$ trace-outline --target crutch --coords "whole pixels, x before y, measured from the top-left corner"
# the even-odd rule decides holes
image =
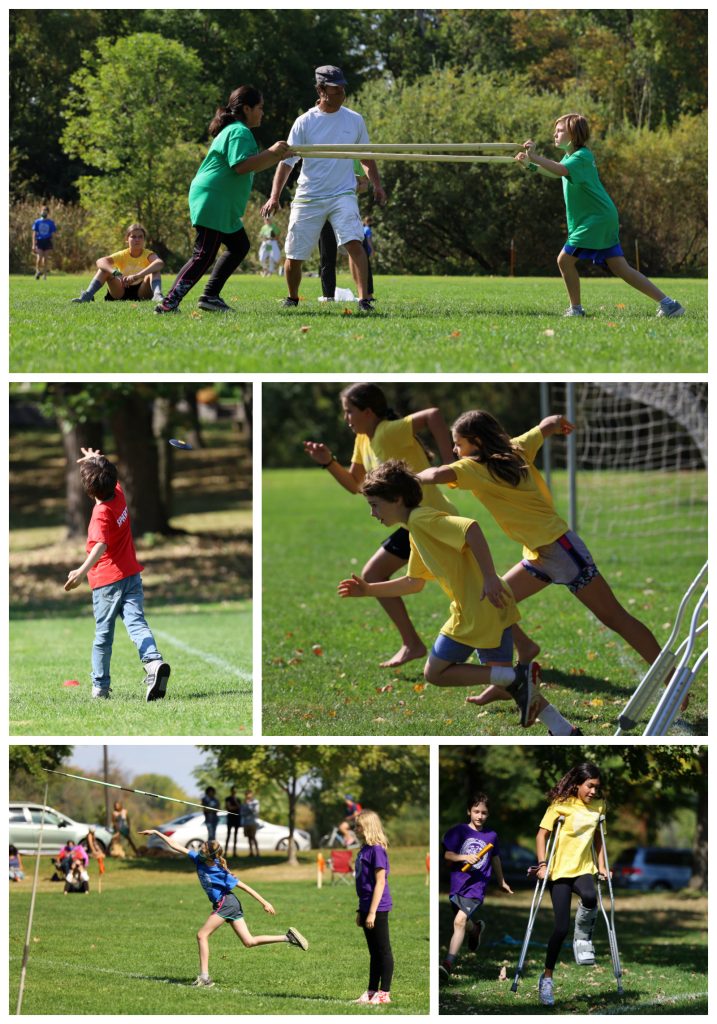
[[[602,894],[602,877],[598,872],[597,879],[597,893],[599,906],[604,918],[608,935],[608,939],[614,975],[616,980],[618,994],[623,995],[622,976],[622,971],[617,942],[614,919],[614,900],[611,876],[604,831],[605,815],[599,815],[599,826],[606,872],[605,880],[607,884],[610,902],[609,916],[604,905]],[[597,855],[593,843],[593,854],[597,865]]]
[[[669,674],[674,670],[674,675],[662,696],[643,735],[664,735],[676,716],[683,701],[698,671],[706,657],[706,651],[700,656],[692,670],[687,664],[693,650],[695,638],[707,629],[707,622],[696,625],[707,598],[706,585],[693,613],[687,638],[673,651],[674,644],[680,630],[687,606],[699,588],[707,572],[708,564],[706,562],[684,595],[680,603],[672,630],[660,653],[647,671],[619,717],[616,736],[633,729],[649,704],[664,686]]]
[[[528,949],[533,928],[549,877],[554,854],[561,829],[565,820],[564,816],[558,816],[555,827],[548,844],[546,870],[543,879],[537,879],[530,910],[529,919],[519,959],[511,989],[512,992],[517,992],[518,986]]]

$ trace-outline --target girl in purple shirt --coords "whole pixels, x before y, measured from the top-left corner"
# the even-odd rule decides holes
[[[354,827],[362,846],[356,860],[355,877],[358,905],[356,925],[363,928],[370,956],[368,988],[355,1003],[377,1005],[391,1002],[390,989],[394,965],[389,935],[388,914],[393,905],[387,879],[390,869],[387,851],[388,843],[379,816],[371,810],[362,810],[357,816]]]

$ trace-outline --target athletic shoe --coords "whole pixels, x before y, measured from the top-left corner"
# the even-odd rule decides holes
[[[515,666],[516,677],[513,683],[506,688],[515,701],[520,711],[520,723],[522,727],[527,727],[531,722],[531,713],[533,707],[535,691],[540,683],[540,665],[536,662],[532,662],[527,665],[519,664]]]
[[[468,938],[467,943],[469,951],[474,952],[479,947],[486,924],[484,920],[480,920],[473,922],[474,926],[468,934]]]
[[[155,307],[153,312],[156,314],[173,313],[177,313],[179,308],[177,305],[168,305],[167,300],[165,299]]]
[[[549,1006],[554,1006],[553,982],[552,977],[547,978],[541,973],[538,984],[538,990],[540,1002],[544,1005]]]
[[[453,969],[451,964],[447,961],[442,961],[439,966],[439,979],[441,982],[445,982],[449,980]]]
[[[213,981],[208,975],[198,975],[195,981],[191,983],[191,987],[205,987],[209,988],[214,986],[215,983]]]
[[[146,673],[146,701],[149,702],[161,699],[165,696],[167,685],[167,681],[171,672],[170,666],[160,659],[156,659],[143,665]]]
[[[215,311],[224,312],[235,311],[219,296],[206,296],[202,295],[198,301],[199,308],[206,311]]]
[[[357,999],[352,1001],[353,1004],[362,1005],[370,1004],[373,998],[377,993],[367,990]]]
[[[374,312],[373,304],[373,300],[367,299],[360,299],[358,302],[358,311],[360,312],[369,313]]]
[[[94,295],[90,295],[84,290],[82,290],[79,297],[75,298],[70,301],[73,303],[79,303],[94,302]]]
[[[39,280],[41,278],[41,274],[38,272],[36,272],[35,275],[35,280]]]
[[[572,736],[582,736],[585,734],[577,727],[573,727],[569,735]],[[548,729],[548,735],[552,736],[555,735]]]
[[[98,687],[93,685],[91,695],[93,699],[110,699],[111,689],[110,687],[104,688]]]
[[[152,300],[158,303],[163,303],[165,298],[161,291],[155,292],[152,297]]]
[[[392,1002],[390,997],[390,993],[380,990],[376,992],[370,1001],[370,1004],[373,1005],[390,1004]]]
[[[308,942],[297,929],[291,927],[287,930],[286,937],[290,944],[300,947],[304,951],[308,950],[309,946]]]
[[[563,315],[565,317],[585,317],[586,314],[582,305],[575,307],[571,305],[565,312]]]
[[[299,306],[299,300],[287,297],[282,301],[281,306],[283,308],[291,308]]]
[[[679,317],[684,315],[686,311],[677,300],[661,300],[656,316],[659,317]]]

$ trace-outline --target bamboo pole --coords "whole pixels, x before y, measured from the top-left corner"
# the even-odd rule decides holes
[[[292,147],[293,153],[309,159],[338,159],[367,160],[387,159],[391,160],[421,162],[498,163],[514,163],[514,158],[510,156],[470,155],[454,155],[442,153],[396,152],[372,151],[350,152],[335,150],[306,152],[307,147]]]
[[[384,143],[341,144],[323,143],[324,144],[300,145],[290,147],[297,152],[314,153],[327,150],[342,151],[347,153],[371,151],[378,152],[395,152],[404,151],[427,152],[456,152],[463,151],[472,152],[481,150],[498,151],[518,151],[523,149],[523,145],[514,143]]]

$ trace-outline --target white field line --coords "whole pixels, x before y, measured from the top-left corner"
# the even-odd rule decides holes
[[[152,629],[156,636],[166,640],[177,647],[181,650],[219,668],[244,681],[252,682],[252,675],[238,668],[227,661],[213,654],[192,647],[164,630]]]
[[[109,975],[134,980],[143,980],[160,984],[177,985],[181,987],[191,987],[191,980],[187,980],[186,984],[171,978],[160,977],[133,972],[117,970],[112,968],[90,965],[84,963],[71,963],[46,959],[31,953],[28,970],[39,967],[72,971],[83,974],[92,973]],[[220,993],[228,993],[248,997],[256,998],[258,994],[256,990],[238,988],[217,983],[216,987]],[[334,1004],[345,1004],[349,1000],[344,1000],[319,996],[303,996],[297,995],[287,995],[286,999],[295,999],[313,1002],[322,1002]],[[18,960],[18,956],[11,956],[10,961]]]
[[[613,1008],[601,1012],[606,1015],[615,1015],[632,1014],[639,1010],[645,1010],[687,1001],[694,1001],[708,997],[708,991],[700,993],[688,993],[677,996],[667,996],[650,1001]]]

